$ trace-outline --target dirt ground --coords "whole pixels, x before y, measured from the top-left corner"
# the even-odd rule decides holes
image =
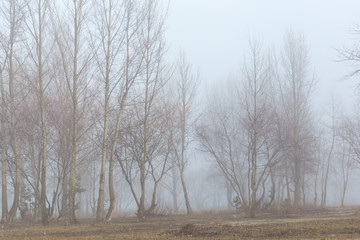
[[[96,224],[86,219],[80,220],[80,224],[72,226],[67,226],[65,222],[55,221],[49,226],[44,227],[39,224],[34,224],[23,222],[18,222],[12,225],[0,225],[0,239],[14,240],[19,239],[23,240],[38,239],[56,240],[63,239],[99,240],[100,239],[360,239],[360,207],[351,207],[347,208],[307,209],[300,212],[280,216],[277,212],[270,212],[259,214],[258,218],[252,219],[248,218],[243,214],[235,212],[211,212],[194,214],[190,216],[182,215],[175,215],[149,218],[144,222],[139,222],[133,217],[120,218],[116,219],[111,223],[106,223]]]

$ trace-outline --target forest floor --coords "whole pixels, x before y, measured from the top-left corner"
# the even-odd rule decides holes
[[[117,218],[111,223],[94,223],[88,219],[80,219],[80,224],[67,226],[66,222],[58,221],[54,221],[48,226],[43,226],[36,224],[19,221],[11,225],[0,225],[0,239],[14,240],[17,239],[21,240],[40,239],[48,240],[73,239],[87,240],[114,239],[360,239],[360,207],[349,207],[345,208],[304,209],[296,213],[279,215],[276,211],[274,212],[261,213],[255,218],[247,218],[244,214],[236,212],[210,212],[196,213],[189,216],[183,215],[177,215],[150,217],[144,222],[138,222],[135,217],[129,217]]]

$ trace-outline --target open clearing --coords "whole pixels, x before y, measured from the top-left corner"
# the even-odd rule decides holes
[[[130,217],[116,219],[111,223],[94,224],[88,220],[81,220],[79,225],[68,226],[63,222],[52,222],[50,226],[44,227],[38,224],[31,224],[23,222],[18,222],[12,225],[1,226],[0,239],[5,239],[12,240],[19,239],[23,240],[36,239],[80,239],[84,240],[113,239],[360,239],[360,207],[350,207],[348,208],[333,208],[312,210],[308,209],[298,213],[285,216],[279,216],[275,213],[266,213],[262,214],[255,219],[246,218],[244,215],[234,212],[214,212],[194,214],[190,216],[178,215],[148,218],[145,222],[137,222],[136,218]]]

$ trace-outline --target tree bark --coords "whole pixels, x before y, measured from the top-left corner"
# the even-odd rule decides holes
[[[6,151],[6,129],[5,120],[6,112],[5,93],[3,79],[2,72],[2,68],[0,72],[1,96],[1,164],[2,170],[1,168],[2,176],[2,223],[6,223],[8,220],[8,211],[7,192],[7,172]]]
[[[9,64],[9,78],[10,110],[10,117],[12,144],[14,154],[15,170],[14,198],[12,206],[9,213],[9,221],[12,222],[16,216],[17,211],[20,197],[20,160],[19,153],[18,138],[16,122],[16,108],[14,90],[15,92],[15,84],[13,60],[15,39],[15,27],[13,22],[11,25],[10,41]],[[13,15],[15,16],[15,6],[11,10]]]
[[[175,213],[178,212],[178,207],[177,190],[177,180],[176,173],[175,164],[173,164],[172,171],[172,189],[173,205],[173,209]]]

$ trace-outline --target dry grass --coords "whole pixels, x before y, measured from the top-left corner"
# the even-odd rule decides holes
[[[153,217],[144,222],[138,222],[133,218],[128,218],[116,219],[113,223],[103,224],[94,224],[86,220],[82,220],[80,225],[66,226],[64,223],[58,222],[46,227],[20,222],[13,225],[1,226],[0,233],[0,239],[19,240],[41,239],[52,240],[66,239],[70,240],[77,239],[83,240],[116,239],[350,239],[360,238],[360,208],[334,208],[325,210],[309,210],[286,216],[278,216],[274,213],[265,213],[255,219],[250,219],[240,214],[232,212],[216,212],[196,214],[189,216],[179,215],[175,215],[163,217]]]

